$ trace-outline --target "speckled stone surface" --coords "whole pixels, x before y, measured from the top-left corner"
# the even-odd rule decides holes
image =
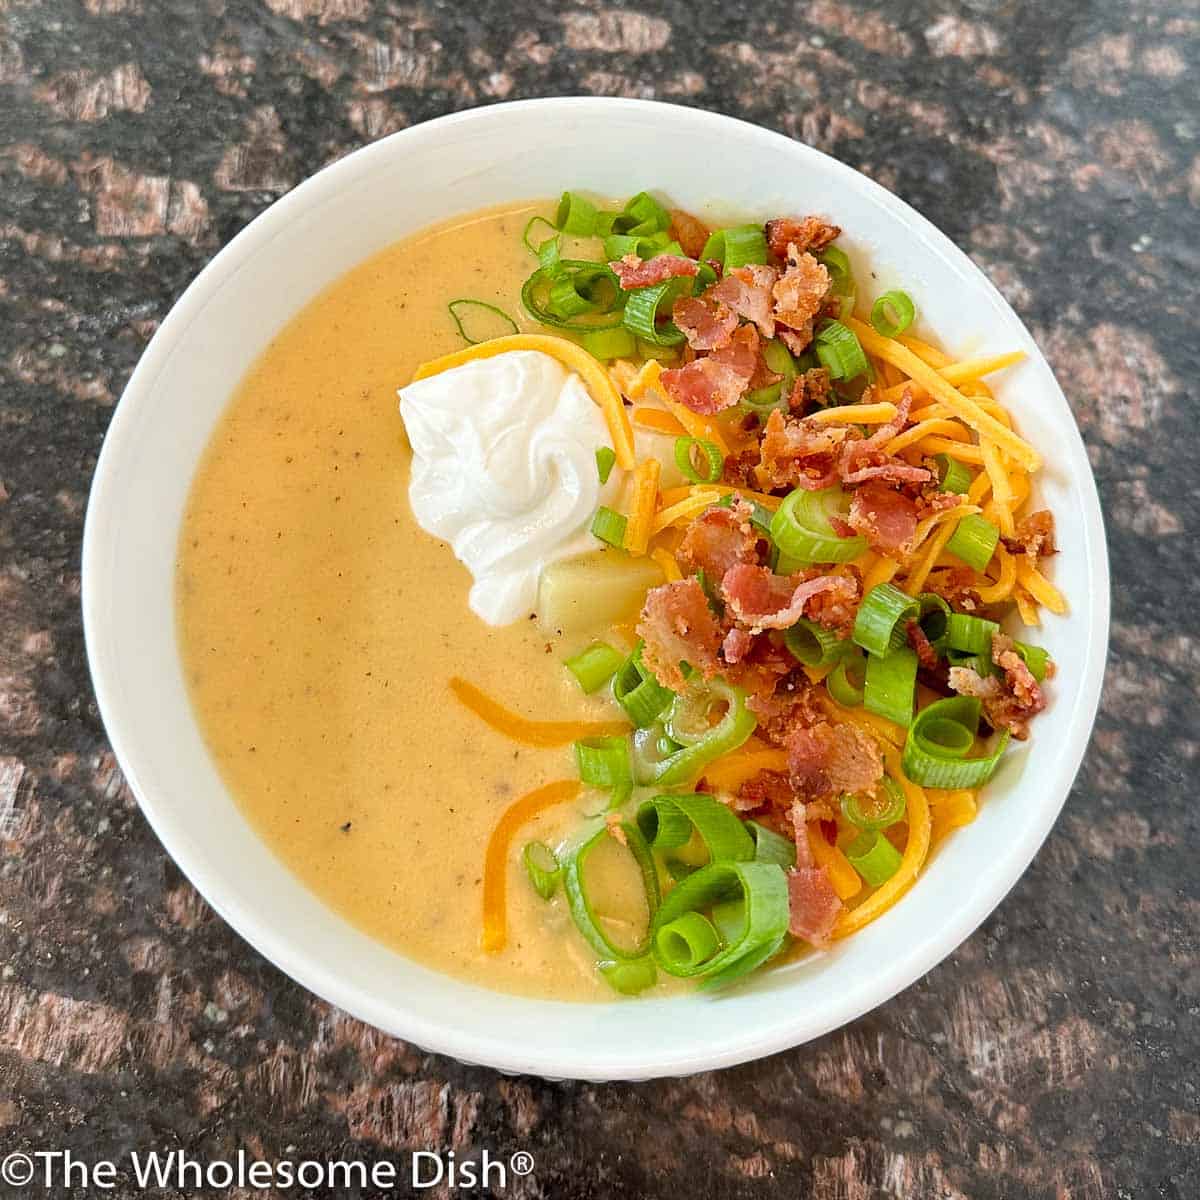
[[[1200,661],[1196,613],[1200,226],[1200,9],[1193,0],[976,0],[867,6],[846,0],[738,5],[698,0],[642,8],[352,0],[0,0],[0,1154],[57,1147],[95,1161],[157,1146],[209,1157],[390,1158],[419,1147],[536,1155],[537,1172],[510,1185],[509,1196],[1031,1197],[1073,1200],[1200,1196],[1200,988],[1196,682]],[[1032,328],[1054,364],[1082,427],[1105,501],[1114,572],[1114,625],[1107,685],[1093,745],[1061,821],[1026,876],[983,928],[921,983],[852,1026],[803,1048],[728,1072],[637,1086],[552,1085],[465,1067],[385,1038],[317,1001],[264,962],[206,908],[159,847],[115,766],[90,692],[78,612],[80,535],[90,477],[113,405],[154,328],[207,259],[249,220],[309,172],[373,138],[456,108],[508,98],[579,92],[665,98],[740,115],[816,145],[894,188],[973,255]],[[127,1175],[109,1195],[137,1195]]]

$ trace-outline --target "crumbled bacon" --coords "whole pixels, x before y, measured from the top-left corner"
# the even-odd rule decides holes
[[[788,408],[793,415],[800,416],[815,408],[822,408],[828,405],[832,394],[832,387],[828,368],[818,367],[807,370],[797,375],[788,398]]]
[[[748,631],[736,626],[728,630],[723,640],[721,653],[724,660],[727,664],[736,665],[748,656],[755,644],[755,636]]]
[[[822,250],[840,235],[841,229],[809,214],[802,218],[778,218],[766,222],[764,229],[770,251],[780,258],[786,258],[790,247],[794,245],[798,251]]]
[[[779,273],[774,267],[755,264],[732,269],[722,280],[707,290],[706,297],[729,306],[737,315],[753,323],[764,338],[773,338],[775,331],[775,322],[772,310],[773,299],[772,290],[779,277]]]
[[[789,777],[794,790],[804,800],[820,800],[845,793],[873,792],[883,774],[882,756],[876,743],[856,726],[819,721],[811,726],[793,731],[786,743],[789,761]]]
[[[662,685],[673,690],[681,690],[686,683],[679,664],[686,661],[707,679],[713,677],[720,668],[718,654],[723,635],[698,580],[691,577],[683,580],[658,586],[649,591],[637,627],[637,633],[644,641],[642,659]]]
[[[1039,557],[1056,554],[1055,527],[1053,514],[1048,510],[1040,510],[1024,517],[1017,524],[1012,538],[1004,538],[1005,547],[1012,553],[1022,553],[1035,560]]]
[[[762,475],[765,485],[772,488],[800,486],[812,491],[831,486],[837,479],[837,461],[848,431],[845,426],[815,426],[783,415],[779,410],[774,410],[768,419],[760,446]]]
[[[782,747],[794,731],[810,726],[821,719],[814,697],[812,685],[802,673],[792,670],[785,675],[772,694],[752,696],[748,701],[748,706],[758,720],[757,735],[773,746]]]
[[[670,211],[671,222],[669,229],[670,236],[679,243],[684,254],[693,259],[698,259],[709,237],[709,230],[703,222],[684,210],[675,209]]]
[[[692,411],[702,415],[711,415],[736,404],[744,393],[757,368],[759,336],[753,326],[742,326],[735,331],[728,343],[702,358],[698,358],[682,367],[663,371],[660,377],[663,386],[672,398]]]
[[[917,621],[909,620],[905,627],[906,636],[909,644],[916,653],[919,667],[927,671],[936,672],[940,662],[939,657],[925,632]]]
[[[754,631],[766,629],[787,629],[804,616],[811,603],[812,618],[822,621],[830,606],[819,606],[813,602],[823,595],[841,605],[851,605],[858,599],[859,583],[852,577],[814,574],[804,572],[789,576],[775,575],[769,568],[738,563],[725,572],[721,582],[721,593],[733,616]],[[841,624],[845,618],[840,612],[835,619]]]
[[[788,254],[789,264],[772,289],[775,319],[791,333],[780,335],[795,353],[802,353],[811,341],[813,321],[825,300],[830,287],[830,279],[827,269],[810,254],[796,251],[789,246]]]
[[[751,812],[766,809],[777,809],[785,812],[794,804],[795,798],[786,774],[768,770],[763,770],[742,783],[738,791],[736,806],[739,810]]]
[[[714,583],[722,578],[728,569],[738,563],[756,563],[758,559],[757,547],[759,536],[750,522],[751,507],[739,497],[730,508],[714,506],[706,510],[690,523],[676,552],[676,558],[686,574],[703,570]]]
[[[854,491],[848,516],[848,523],[854,531],[866,537],[872,548],[881,554],[898,558],[911,550],[917,524],[917,505],[914,500],[877,480],[870,480]]]
[[[608,264],[617,276],[622,288],[626,290],[655,285],[676,276],[695,276],[700,268],[694,260],[675,255],[662,254],[644,262],[638,255],[631,253]]]
[[[941,570],[931,573],[926,582],[926,590],[939,595],[953,607],[968,613],[978,612],[982,607],[982,601],[976,589],[976,574],[971,568],[963,566]]]
[[[735,664],[726,657],[727,666],[724,673],[728,682],[745,690],[751,697],[768,696],[774,693],[780,681],[790,673],[796,662],[784,645],[769,634],[756,634],[744,629],[737,629],[737,633],[747,635],[748,643],[739,636],[733,638],[734,651],[738,656]],[[726,634],[724,646],[729,647],[731,634]]]
[[[713,304],[701,298],[689,296],[680,298],[673,306],[672,317],[676,325],[684,334],[690,347],[699,351],[710,351],[727,345],[739,323],[737,313],[725,304]]]
[[[1045,707],[1045,697],[1032,673],[1016,651],[1012,638],[997,633],[993,638],[991,655],[993,663],[1003,671],[1003,676],[991,675],[983,677],[971,668],[951,667],[949,671],[949,684],[957,694],[977,697],[981,700],[984,714],[989,724],[996,729],[1008,729],[1019,741],[1028,738],[1028,721]]]
[[[760,455],[757,445],[753,444],[741,450],[732,453],[725,459],[723,475],[724,481],[732,485],[752,489],[757,486],[756,471],[760,462]]]
[[[824,867],[798,866],[787,873],[789,900],[789,933],[816,946],[826,945],[844,906],[829,879]]]
[[[871,480],[900,484],[923,484],[932,481],[932,473],[926,468],[912,466],[887,453],[886,446],[907,424],[912,394],[906,390],[892,420],[881,426],[869,437],[863,438],[853,431],[848,434],[839,454],[837,470],[842,482],[849,485],[857,485]],[[864,401],[869,401],[870,395],[864,395]]]

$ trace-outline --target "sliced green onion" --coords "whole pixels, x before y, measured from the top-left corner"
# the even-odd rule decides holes
[[[557,211],[554,224],[558,230],[578,236],[591,236],[596,232],[597,210],[594,204],[578,193],[567,191],[562,194]]]
[[[531,253],[538,255],[541,248],[547,240],[555,238],[557,233],[555,225],[548,219],[539,215],[534,215],[527,223],[522,235],[522,242]],[[547,236],[540,239],[535,244],[531,236],[535,228],[539,224],[544,225],[549,232]]]
[[[721,938],[713,924],[701,912],[689,911],[658,929],[655,935],[655,951],[658,959],[671,974],[692,975],[717,953],[721,945]]]
[[[618,994],[635,995],[653,986],[657,981],[657,970],[653,958],[648,955],[630,961],[604,962],[598,963],[598,971]]]
[[[902,855],[881,832],[867,830],[860,834],[845,850],[846,857],[866,882],[871,886],[879,887],[894,875],[902,860]]]
[[[1049,652],[1041,647],[1018,641],[1014,641],[1014,648],[1038,683],[1045,681],[1050,659]]]
[[[562,877],[562,868],[553,850],[540,841],[533,841],[526,844],[522,853],[522,861],[531,883],[537,893],[544,899],[550,899],[557,889]]]
[[[846,651],[850,645],[848,641],[818,622],[806,618],[802,618],[784,633],[784,643],[793,657],[805,666],[817,668],[833,665]]]
[[[768,259],[767,243],[762,227],[755,225],[742,225],[714,231],[706,241],[700,256],[702,261],[714,260],[720,263],[724,274],[740,266],[751,264],[765,264]]]
[[[882,295],[874,302],[870,314],[870,323],[881,337],[896,338],[910,327],[915,316],[915,306],[910,296],[902,290],[892,290]]]
[[[693,282],[692,294],[699,297],[711,286],[717,282],[717,272],[708,262],[700,261],[698,265],[698,270]]]
[[[951,610],[949,604],[940,596],[934,593],[922,593],[917,597],[920,608],[919,626],[935,651],[944,649]]]
[[[871,655],[882,656],[907,644],[906,624],[910,621],[919,619],[921,611],[920,602],[889,583],[882,583],[873,587],[862,600],[853,627],[852,640]]]
[[[578,260],[560,260],[552,271],[539,267],[526,279],[521,292],[522,305],[532,318],[549,327],[579,331],[615,328],[621,325],[624,296],[616,276],[605,264]],[[559,311],[563,306],[578,307],[582,302],[588,305],[587,311],[566,315]]]
[[[694,829],[707,849],[710,861],[749,861],[755,859],[755,842],[741,820],[727,807],[711,795],[698,793],[689,795],[658,796],[640,806],[636,818],[639,829],[652,849],[664,852],[682,847],[690,841]]]
[[[663,346],[638,338],[637,343],[637,357],[643,360],[655,359],[661,362],[675,362],[679,358],[679,346]]]
[[[796,848],[794,842],[753,820],[744,822],[754,840],[755,850],[754,857],[756,861],[775,863],[787,869],[794,867],[796,860]]]
[[[659,323],[657,319],[660,311],[669,316],[675,301],[691,285],[688,277],[675,277],[660,283],[635,289],[627,293],[623,316],[625,327],[633,332],[639,339],[662,346],[678,345],[685,340],[685,336],[670,319]]]
[[[910,726],[902,755],[902,769],[907,778],[918,785],[942,789],[972,788],[982,785],[993,775],[1010,737],[1008,730],[1002,732],[992,753],[978,758],[964,757],[975,741],[982,705],[977,697],[954,696],[934,702],[918,713]]]
[[[724,458],[720,450],[713,442],[693,437],[681,437],[676,438],[674,448],[674,457],[676,465],[684,476],[693,484],[714,483],[720,480],[724,465]],[[697,469],[693,456],[693,451],[697,451],[703,457],[706,470]]]
[[[581,343],[584,349],[603,362],[619,358],[634,358],[637,352],[637,339],[625,328],[613,328],[593,331],[587,331],[582,334]]]
[[[845,654],[836,664],[825,680],[826,687],[833,699],[844,707],[856,707],[862,705],[864,701],[866,658],[858,649]]]
[[[979,514],[968,514],[959,521],[945,547],[946,551],[954,555],[976,571],[982,572],[992,558],[999,538],[999,527]]]
[[[937,467],[939,491],[947,493],[966,494],[972,482],[972,474],[966,465],[944,453],[940,453],[933,457]]]
[[[667,786],[687,783],[697,778],[709,763],[739,747],[751,736],[757,724],[754,714],[747,706],[745,692],[717,678],[708,682],[702,690],[706,694],[711,710],[722,704],[726,709],[717,723],[709,727],[708,732],[692,744],[680,745],[661,728],[640,729],[634,733],[634,759],[636,780],[643,785],[656,784]],[[697,703],[694,697],[689,699],[689,704]],[[673,744],[679,748],[672,750],[667,747]],[[661,742],[667,736],[666,748]]]
[[[603,485],[607,483],[616,461],[615,451],[610,446],[602,446],[597,448],[595,455],[599,482]]]
[[[821,364],[827,368],[832,380],[847,380],[869,371],[869,363],[856,334],[847,326],[836,320],[830,320],[823,324],[815,339],[815,351]]]
[[[641,659],[643,642],[639,641],[634,649],[617,670],[613,678],[613,694],[614,698],[638,728],[648,727],[665,711],[675,698],[675,693],[660,684]]]
[[[586,863],[592,852],[611,836],[606,826],[589,838],[568,857],[563,869],[563,885],[569,908],[576,924],[585,939],[605,962],[629,963],[645,957],[649,950],[661,893],[654,859],[640,832],[632,822],[623,821],[620,826],[624,839],[624,847],[633,858],[640,872],[650,921],[644,934],[633,948],[624,948],[612,942],[605,933],[598,922],[586,882]]]
[[[565,666],[576,678],[585,693],[590,694],[596,691],[611,679],[624,662],[624,658],[620,652],[605,642],[596,641],[578,654],[565,660]]]
[[[485,322],[489,319],[478,314],[486,313],[499,320],[505,326],[504,333],[518,333],[518,327],[514,319],[502,309],[494,305],[475,299],[463,298],[450,301],[447,307],[458,332],[468,344],[474,345],[502,334],[495,332],[487,332],[479,327],[473,330],[481,336],[475,337],[464,327],[464,318],[472,318],[471,325],[477,325],[481,321]],[[465,310],[460,316],[460,309]]]
[[[982,654],[990,656],[993,636],[1000,630],[998,624],[986,619],[959,613],[951,613],[947,619],[945,642],[948,649],[970,654]]]
[[[596,216],[593,232],[593,236],[604,238],[613,233],[621,214],[603,210],[598,210]]]
[[[671,220],[670,213],[648,192],[643,191],[631,198],[625,206],[623,216],[632,220],[635,228],[643,226],[658,231],[664,231],[670,228]]]
[[[573,744],[579,776],[584,784],[604,790],[628,789],[632,782],[629,742],[627,738],[622,736],[584,738]]]
[[[666,233],[657,233],[646,235],[620,234],[615,233],[606,237],[603,242],[603,251],[606,261],[620,260],[629,254],[633,254],[644,260],[650,259],[662,253],[668,252],[672,242]]]
[[[841,810],[847,821],[861,829],[871,831],[880,831],[893,825],[904,819],[906,811],[906,799],[904,791],[891,777],[885,774],[882,779],[882,785],[886,798],[886,806],[881,809],[876,805],[869,814],[864,812],[859,797],[852,794],[846,794],[841,797]]]
[[[779,949],[787,932],[789,916],[788,887],[783,868],[776,863],[720,861],[697,870],[676,885],[660,906],[652,924],[654,956],[666,972],[684,978],[707,976],[706,983],[716,986],[730,982],[759,965]],[[703,916],[725,905],[729,916],[723,921],[718,946],[700,962],[688,962],[660,943],[659,934],[691,912]]]
[[[623,515],[614,511],[606,506],[600,506],[597,511],[590,527],[592,534],[600,540],[617,548],[623,547],[627,524],[627,518]]]
[[[742,397],[741,404],[744,410],[764,416],[776,408],[786,409],[789,396],[798,371],[796,361],[782,341],[772,339],[765,343],[762,350],[763,360],[770,371],[781,376],[780,380],[761,388],[748,392]]]
[[[860,536],[840,537],[830,523],[831,516],[844,516],[849,507],[849,496],[837,487],[814,491],[797,488],[784,499],[772,518],[770,535],[782,554],[799,564],[846,562],[858,556],[867,548],[866,538]]]
[[[916,653],[911,648],[895,649],[885,657],[869,655],[867,660],[864,690],[864,706],[867,710],[903,726],[908,726],[912,719],[915,699],[918,664]]]
[[[561,263],[561,237],[556,235],[540,243],[536,251],[539,262],[539,267],[547,277],[553,278],[559,274]]]
[[[849,257],[839,248],[830,244],[817,258],[825,266],[830,276],[833,291],[840,295],[852,295],[856,289]]]

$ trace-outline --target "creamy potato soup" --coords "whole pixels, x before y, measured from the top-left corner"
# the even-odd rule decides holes
[[[959,361],[907,333],[915,303],[897,290],[863,306],[830,214],[712,230],[644,193],[613,209],[568,192],[560,203],[524,203],[459,218],[388,248],[328,287],[274,338],[235,392],[198,469],[180,534],[177,589],[179,642],[198,722],[231,793],[263,840],[314,893],[358,928],[424,965],[496,990],[576,1001],[734,981],[774,960],[852,933],[901,898],[940,839],[975,816],[979,793],[1011,737],[1024,738],[1054,668],[1040,649],[999,632],[1000,616],[1066,606],[1038,565],[1054,548],[1051,514],[1022,512],[1038,462],[982,379],[1022,356]]]

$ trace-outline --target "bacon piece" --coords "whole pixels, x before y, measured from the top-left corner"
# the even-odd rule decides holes
[[[1028,738],[1028,721],[1045,707],[1045,697],[1033,674],[1016,652],[1012,639],[1002,634],[995,634],[992,645],[992,660],[1003,672],[1003,677],[992,675],[983,678],[971,668],[951,667],[949,671],[949,684],[957,694],[977,697],[981,700],[985,717],[994,729],[1008,729],[1019,741]]]
[[[749,644],[736,636],[732,643],[738,656],[736,664],[727,659],[724,674],[728,682],[743,689],[750,698],[771,696],[784,678],[791,674],[796,662],[779,639],[767,633],[756,633],[742,628],[739,632],[749,637]],[[731,636],[726,633],[726,645]]]
[[[978,612],[982,607],[982,601],[976,589],[976,573],[968,567],[963,566],[930,573],[924,589],[942,597],[953,607],[968,613]]]
[[[637,633],[644,641],[643,660],[662,686],[680,691],[686,683],[679,664],[684,660],[708,679],[720,670],[718,655],[723,635],[699,583],[693,576],[683,580],[658,586],[648,593],[637,627]]]
[[[823,867],[805,867],[791,870],[787,875],[789,898],[789,933],[818,947],[826,945],[844,907]]]
[[[842,603],[851,603],[858,599],[858,582],[850,577],[803,573],[787,576],[776,575],[765,567],[738,563],[725,572],[721,582],[721,592],[733,616],[755,632],[765,629],[787,629],[805,615],[806,606],[824,593]],[[814,619],[820,618],[814,610]]]
[[[700,297],[681,297],[673,306],[672,317],[676,325],[685,335],[689,346],[698,351],[707,351],[717,349],[727,345],[739,323],[737,313],[724,304],[713,305]]]
[[[871,480],[854,491],[847,521],[852,530],[865,536],[873,549],[882,554],[892,557],[900,557],[911,549],[917,525],[917,505],[914,500],[876,480]]]
[[[775,809],[785,812],[795,804],[795,798],[786,774],[768,770],[763,770],[741,784],[739,788],[735,807],[743,811],[753,811],[765,809]]]
[[[823,249],[840,235],[841,229],[825,222],[816,216],[809,215],[802,218],[778,218],[766,222],[764,229],[769,249],[780,258],[786,258],[790,247],[794,245],[799,252]]]
[[[712,415],[737,403],[746,390],[758,364],[758,334],[752,326],[741,326],[734,333],[728,343],[705,357],[696,359],[683,367],[662,371],[660,378],[663,386],[672,398],[692,411],[702,415]]]
[[[839,457],[837,468],[842,482],[852,485],[874,480],[905,484],[928,483],[932,478],[932,473],[924,468],[911,466],[888,454],[885,447],[907,425],[912,401],[911,391],[906,388],[892,420],[882,425],[868,438],[848,437]]]
[[[779,277],[779,273],[774,267],[755,264],[732,269],[722,280],[708,289],[706,296],[712,300],[728,305],[737,315],[753,323],[765,339],[773,338],[775,331],[775,322],[772,310],[773,299],[772,290]]]
[[[810,369],[797,375],[788,398],[788,408],[793,415],[802,416],[811,409],[826,407],[833,393],[828,368],[819,367]]]
[[[756,470],[760,462],[760,455],[757,445],[751,445],[730,455],[725,458],[723,477],[726,482],[733,485],[752,489],[757,487]]]
[[[1017,524],[1012,538],[1004,538],[1005,547],[1012,553],[1024,553],[1036,562],[1037,557],[1056,554],[1055,527],[1053,514],[1048,510],[1040,510],[1024,517]]]
[[[811,726],[793,731],[786,743],[791,784],[800,798],[814,801],[849,793],[873,792],[883,774],[883,759],[876,742],[856,726],[819,721]]]
[[[940,660],[936,651],[918,622],[910,619],[905,626],[906,636],[910,646],[916,652],[919,667],[931,672],[937,672],[940,664]]]
[[[808,727],[822,719],[815,699],[812,685],[802,672],[790,668],[772,694],[751,696],[747,704],[758,720],[757,735],[773,746],[783,747],[792,733],[799,729]]]
[[[676,276],[695,276],[700,268],[694,260],[675,255],[662,254],[644,262],[637,254],[629,253],[621,259],[608,264],[618,277],[621,287],[626,290],[654,285]]]
[[[773,488],[798,486],[812,491],[830,486],[838,480],[837,463],[848,430],[843,426],[812,426],[794,418],[785,418],[778,409],[769,416],[760,445],[761,467],[765,485]]]
[[[772,289],[775,320],[792,332],[788,336],[779,333],[794,353],[802,353],[811,341],[813,321],[824,302],[830,287],[830,279],[827,269],[808,253],[797,253],[793,247],[788,248],[789,265]]]
[[[692,574],[702,569],[714,583],[722,579],[728,569],[739,563],[756,563],[758,559],[758,534],[750,522],[752,508],[739,497],[730,508],[714,506],[706,510],[690,523],[676,552],[676,558],[686,574]]]
[[[671,220],[669,231],[672,238],[679,243],[685,255],[694,259],[699,258],[709,237],[709,231],[706,225],[691,214],[683,210],[674,209],[669,211]]]
[[[746,658],[753,648],[755,643],[755,636],[748,631],[736,626],[728,631],[723,639],[721,653],[724,660],[727,664],[736,665]]]

